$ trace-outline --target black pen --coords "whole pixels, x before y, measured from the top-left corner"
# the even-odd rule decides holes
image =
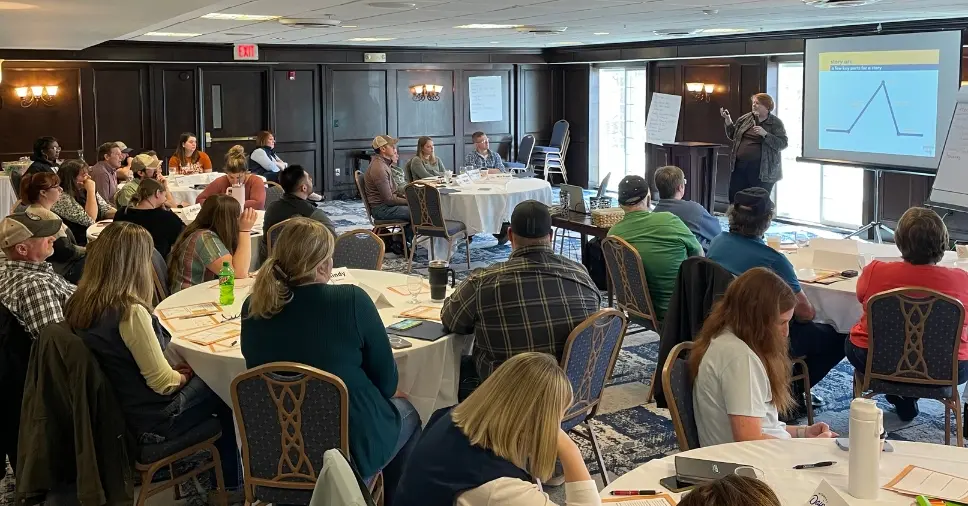
[[[834,461],[825,461],[812,464],[803,464],[794,466],[794,469],[799,470],[811,469],[832,466],[837,463]]]

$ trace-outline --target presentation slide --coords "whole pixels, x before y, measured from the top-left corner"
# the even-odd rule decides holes
[[[959,80],[961,35],[957,32],[928,33],[807,40],[804,94],[804,127],[803,156],[807,158],[830,159],[863,165],[915,170],[923,172],[936,170],[952,113]]]

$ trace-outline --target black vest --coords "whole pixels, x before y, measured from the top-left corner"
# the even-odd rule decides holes
[[[460,429],[454,425],[451,416],[451,408],[445,408],[434,413],[430,419],[409,459],[396,493],[394,504],[398,506],[452,506],[460,494],[502,477],[517,478],[527,482],[535,481],[528,473],[487,449],[472,445]]]
[[[254,174],[263,175],[270,172],[253,160],[250,153],[248,161],[248,168],[250,172]],[[263,150],[269,157],[270,161],[274,161],[275,159],[274,149],[270,148],[266,146],[256,148],[256,150]]]
[[[132,354],[124,343],[119,330],[121,316],[119,312],[108,309],[97,322],[89,329],[74,329],[97,360],[102,370],[112,386],[120,403],[129,429],[138,437],[147,432],[152,432],[164,437],[170,418],[165,412],[174,395],[162,395],[155,392],[148,386]],[[162,349],[166,349],[171,337],[161,326],[156,317],[152,316],[153,327]]]

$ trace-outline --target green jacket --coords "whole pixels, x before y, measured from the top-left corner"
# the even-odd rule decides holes
[[[25,386],[21,417],[15,499],[17,506],[31,503],[62,483],[77,483],[77,500],[81,506],[131,506],[134,496],[133,460],[135,445],[128,433],[120,406],[98,363],[80,338],[72,333],[66,323],[51,324],[43,330],[32,349]]]
[[[782,157],[780,152],[788,146],[788,139],[783,122],[777,117],[771,113],[760,125],[767,131],[767,135],[763,138],[759,176],[760,180],[766,183],[774,183],[782,179]],[[731,142],[730,160],[729,164],[731,173],[735,167],[736,153],[742,140],[744,133],[755,125],[753,113],[746,113],[735,121],[732,125],[726,126],[726,134]]]

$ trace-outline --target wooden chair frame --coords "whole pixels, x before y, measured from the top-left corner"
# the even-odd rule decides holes
[[[273,240],[272,242],[273,231],[279,229],[293,218],[289,218],[271,226],[268,230],[265,231],[266,244],[266,248],[267,256],[272,254],[272,248]]]
[[[409,223],[401,221],[400,222],[388,221],[379,225],[375,223],[370,206],[366,198],[364,189],[363,180],[363,171],[357,170],[354,173],[354,181],[365,208],[368,219],[372,226],[372,231],[379,237],[393,237],[399,235],[403,244],[403,252],[405,259],[408,255],[408,248],[404,229]],[[386,229],[386,232],[377,232],[381,228]]]
[[[149,464],[135,463],[135,469],[141,476],[142,485],[135,506],[144,506],[149,498],[171,487],[176,501],[181,499],[178,485],[210,469],[215,471],[217,489],[215,493],[218,506],[228,506],[224,477],[222,471],[220,454],[213,443],[222,436],[219,434],[197,444]],[[197,467],[179,476],[175,476],[173,463],[202,451],[208,451],[212,457],[211,461]],[[156,472],[168,467],[171,479],[156,483],[151,483]]]
[[[424,235],[418,232],[418,228],[428,231],[438,231],[443,233],[444,237],[448,242],[448,263],[453,250],[454,241],[460,234],[464,234],[466,261],[468,269],[470,271],[470,236],[465,223],[465,229],[452,236],[448,232],[446,227],[446,217],[440,209],[441,217],[445,224],[443,227],[434,226],[429,220],[429,211],[423,206],[416,208],[412,205],[408,205],[411,216],[411,225],[414,231],[414,237],[408,261],[408,273],[412,271],[413,258],[417,243],[421,240],[428,240],[430,259],[435,260],[433,241],[435,237]],[[441,202],[439,191],[435,186],[416,182],[407,184],[407,188],[412,187],[416,188],[420,191],[431,191],[437,194],[437,201]]]
[[[665,396],[679,446],[681,453],[693,449],[689,443],[679,411],[671,385],[671,377],[673,365],[683,353],[691,350],[694,346],[694,342],[690,341],[686,341],[678,344],[670,352],[665,363],[662,367],[663,392]]]
[[[334,245],[334,250],[341,241],[358,234],[367,234],[380,245],[380,251],[377,262],[377,270],[382,270],[385,253],[385,245],[380,237],[378,236],[370,230],[362,229],[355,229],[342,233],[337,236]]]
[[[613,316],[621,320],[620,336],[610,357],[605,376],[605,381],[611,378],[616,362],[621,350],[628,324],[627,316],[619,310],[607,308],[598,311],[590,316],[573,330],[569,335],[566,341],[560,365],[564,369],[570,359],[573,344],[580,334],[588,328],[596,325],[599,319],[609,316]],[[595,417],[605,389],[604,385],[602,395],[596,400],[584,406],[582,411],[575,412],[563,419],[562,423],[579,417],[583,417],[584,432],[575,431],[574,428],[569,431],[589,441],[597,461],[604,484],[607,486],[610,482],[601,452],[591,424],[591,419]],[[571,406],[568,411],[575,407]]]
[[[800,373],[791,376],[791,382],[802,381],[804,390],[804,402],[807,414],[808,425],[814,425],[814,410],[812,400],[811,387],[809,377],[809,370],[806,361],[806,357],[797,357],[791,358],[792,366],[792,371],[796,371],[798,366],[800,369]]]
[[[945,444],[950,446],[951,432],[951,411],[954,411],[957,447],[964,447],[964,421],[962,417],[962,404],[958,388],[958,356],[961,343],[960,333],[964,327],[966,313],[964,305],[958,300],[935,290],[919,287],[904,287],[881,292],[869,298],[865,306],[869,338],[866,366],[862,378],[856,369],[854,375],[854,397],[871,398],[879,392],[869,390],[871,379],[901,383],[929,386],[951,386],[952,396],[937,400],[945,406]],[[873,330],[873,319],[871,307],[875,302],[887,298],[895,298],[911,301],[930,300],[929,305],[936,300],[942,300],[956,306],[959,310],[958,324],[959,336],[955,339],[951,356],[952,372],[951,380],[935,380],[928,377],[920,379],[892,374],[888,375],[872,373],[876,342]],[[906,340],[915,348],[911,353],[916,353],[920,363],[924,361],[923,348],[924,332],[914,330],[910,318],[911,314],[905,314]],[[905,364],[899,363],[896,373],[913,372],[916,365],[909,362]],[[922,315],[925,320],[930,316],[930,310]],[[902,370],[904,364],[910,368]]]

